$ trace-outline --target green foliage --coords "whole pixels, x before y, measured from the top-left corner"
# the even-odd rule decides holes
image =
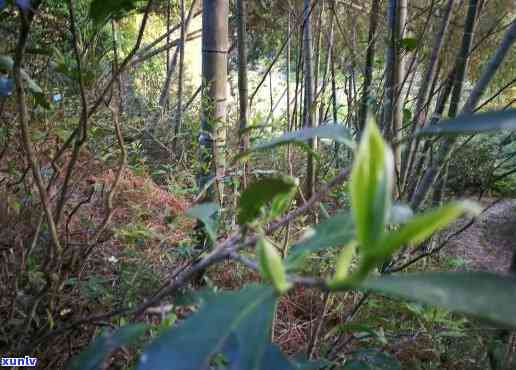
[[[304,237],[297,243],[293,245],[290,249],[287,261],[295,266],[295,262],[300,260],[310,253],[315,253],[324,250],[342,247],[349,243],[354,237],[354,230],[351,217],[348,212],[340,212],[334,216],[325,220],[306,231]]]
[[[425,321],[448,325],[451,309],[485,318],[514,327],[514,279],[487,274],[429,274],[403,275],[370,280],[363,280],[402,246],[416,245],[472,208],[469,203],[454,203],[416,216],[405,206],[392,206],[392,153],[371,121],[358,148],[349,185],[352,207],[320,207],[326,219],[313,227],[291,248],[285,262],[273,244],[279,233],[259,238],[254,255],[263,277],[271,286],[247,286],[240,291],[206,295],[200,309],[198,299],[188,303],[189,318],[173,311],[158,324],[125,327],[99,338],[71,364],[70,369],[99,369],[107,367],[109,354],[143,336],[159,337],[144,350],[137,369],[227,369],[284,370],[322,367],[290,360],[269,339],[278,294],[286,293],[294,281],[336,290],[366,289],[447,308],[410,305],[410,310]],[[88,140],[79,152],[79,165],[72,171],[66,207],[57,228],[68,251],[87,252],[89,235],[104,214],[98,208],[113,183],[92,184],[93,197],[84,204],[82,180],[97,177],[95,160],[102,160],[101,172],[119,158],[108,105],[113,108],[118,100],[117,82],[104,98],[98,95],[112,76],[114,54],[113,43],[116,38],[119,61],[132,49],[138,30],[138,18],[116,23],[114,34],[106,24],[139,11],[148,2],[140,0],[75,0],[77,45],[81,60],[81,77],[71,41],[67,4],[61,0],[47,0],[36,12],[21,73],[28,96],[30,134],[49,194],[50,208],[54,210],[70,158],[69,150],[79,143],[76,136],[54,162],[56,152],[79,126],[79,78],[85,85],[89,109],[100,103],[98,111],[89,110]],[[131,218],[125,225],[106,230],[99,240],[114,233],[121,243],[108,244],[107,268],[81,275],[69,270],[65,260],[49,261],[48,227],[45,220],[31,242],[34,213],[41,207],[30,170],[26,171],[27,160],[20,162],[14,99],[13,57],[0,55],[0,115],[8,121],[0,129],[2,173],[0,196],[0,218],[17,216],[15,227],[0,225],[7,263],[2,276],[15,283],[16,291],[5,295],[9,315],[20,321],[26,337],[38,336],[67,328],[67,322],[57,320],[63,303],[69,311],[87,312],[91,303],[131,308],[161,285],[161,278],[140,247],[169,238],[158,234],[144,217]],[[234,252],[251,238],[260,237],[266,223],[290,210],[298,185],[292,177],[270,177],[252,183],[241,197],[236,214],[242,235],[235,238]],[[153,125],[153,110],[165,70],[164,54],[121,73],[120,118],[124,131],[129,127],[139,133]],[[292,12],[280,2],[264,0],[250,3],[249,42],[252,46],[250,60],[271,61],[284,40],[285,14]],[[323,144],[316,153],[305,143],[316,138],[330,139],[356,149],[350,133],[342,124],[335,124],[300,130],[257,145],[235,159],[242,159],[255,153],[292,145],[322,159],[318,178],[326,179],[325,171],[333,165],[326,155],[334,148]],[[465,134],[515,128],[515,110],[456,118],[420,130],[419,135]],[[167,170],[183,182],[183,173],[177,173],[180,164],[208,169],[212,164],[194,159],[199,129],[198,112],[191,106],[187,107],[177,144],[182,157]],[[325,28],[332,10],[336,18],[335,51],[343,44],[343,29],[357,30],[357,40],[365,40],[360,33],[367,27],[365,16],[349,17],[355,23],[351,29],[339,12],[357,12],[351,8],[323,9],[316,5],[313,17],[321,10],[313,40],[326,44]],[[0,9],[6,41],[0,48],[0,54],[13,53],[18,33],[14,31],[34,0],[0,0]],[[365,369],[399,369],[400,365],[385,352],[366,350],[346,355],[344,368]],[[194,206],[186,214],[202,221],[213,244],[224,237],[226,220],[235,214],[224,209],[220,231],[212,218],[219,208],[211,203]],[[333,264],[326,271],[335,271],[331,280],[288,276],[308,254],[318,254]],[[129,171],[146,177],[153,164],[144,154],[144,141],[127,141]],[[154,2],[142,45],[147,45],[163,32],[166,1]],[[272,133],[285,130],[285,120],[261,111],[254,121],[265,122],[253,139],[262,140],[264,131]],[[485,148],[465,157],[462,174],[472,174],[479,162],[469,160],[477,153],[491,176],[494,157]],[[366,326],[341,325],[334,332],[367,333],[370,339],[386,345],[383,326],[376,330]],[[381,65],[375,64],[369,106],[381,107]],[[165,253],[175,253],[175,258],[194,257],[188,234]],[[404,52],[428,49],[423,37],[401,39],[399,47]],[[133,87],[131,77],[150,110],[139,112],[125,90]],[[53,275],[44,270],[55,263],[63,268],[64,289],[48,285]],[[332,76],[340,87],[362,77],[349,68]],[[322,46],[315,57],[322,75],[330,72],[325,58],[330,54]],[[170,193],[189,196],[198,189],[183,183],[169,186]],[[298,65],[296,31],[301,24],[294,19],[291,54],[292,66]],[[86,310],[76,310],[64,294],[78,291]],[[282,167],[273,153],[272,160],[252,168],[269,171]],[[176,94],[173,87],[165,116],[167,123],[173,119]],[[67,97],[59,111],[47,101],[54,92]],[[330,88],[316,94],[324,118]],[[173,236],[176,213],[157,215],[158,222],[165,219]],[[339,117],[356,117],[351,104],[339,106]],[[289,219],[287,240],[305,226]],[[168,139],[172,131],[168,125],[153,132],[159,140]],[[132,128],[131,109],[143,117],[142,123]],[[405,125],[412,121],[412,112],[406,107],[402,114]],[[297,100],[293,116],[299,119],[304,105]],[[259,32],[259,23],[274,27],[273,32]],[[33,339],[15,338],[18,349]],[[301,167],[294,150],[293,163],[295,172]],[[126,197],[115,193],[114,208]],[[4,237],[13,229],[15,244]],[[3,334],[12,335],[10,319]],[[415,18],[410,27],[417,27],[423,17]],[[97,252],[88,267],[98,265]],[[31,303],[27,309],[18,303],[24,299]],[[336,159],[351,151],[336,151]],[[257,111],[260,95],[250,111]],[[123,243],[122,254],[113,250]],[[72,261],[82,267],[87,260]],[[233,117],[234,109],[228,108],[228,117]],[[322,363],[330,369],[340,365]],[[173,14],[177,11],[175,2],[171,2]],[[449,171],[459,173],[452,163]],[[300,76],[294,70],[291,81]],[[170,23],[177,24],[176,13]],[[8,282],[2,288],[12,289]],[[384,63],[380,55],[376,63]]]
[[[243,193],[240,199],[237,220],[240,225],[244,225],[254,222],[260,215],[262,210],[267,204],[276,202],[276,206],[273,209],[275,213],[284,208],[277,204],[279,203],[285,204],[285,196],[293,196],[294,192],[297,187],[297,181],[293,178],[285,176],[283,177],[272,177],[259,180],[249,185],[247,189]]]
[[[388,342],[385,337],[385,333],[381,329],[379,330],[375,329],[370,326],[365,324],[355,323],[346,323],[335,326],[330,332],[331,334],[338,333],[352,333],[361,339],[366,339],[373,338],[378,340],[382,344],[387,344]]]
[[[425,326],[436,325],[440,325],[446,327],[447,331],[439,334],[443,336],[453,336],[457,337],[464,336],[464,325],[468,321],[465,319],[457,319],[453,317],[450,311],[442,308],[433,306],[414,303],[407,303],[406,306],[409,310],[422,320]]]
[[[508,277],[482,272],[441,272],[413,273],[394,276],[387,276],[367,281],[361,287],[378,292],[397,296],[443,307],[447,309],[472,315],[515,328],[516,322],[516,281],[515,277]]]
[[[117,229],[116,232],[117,238],[121,239],[127,243],[133,245],[144,245],[145,240],[153,238],[158,235],[150,228],[142,222],[135,222],[126,225]]]
[[[387,147],[374,122],[369,121],[362,137],[351,173],[350,188],[353,220],[356,231],[356,239],[361,252],[359,267],[357,271],[348,278],[340,279],[333,278],[331,285],[335,288],[344,286],[349,282],[356,283],[363,279],[373,268],[387,259],[403,245],[420,243],[436,231],[447,225],[464,213],[477,211],[476,206],[469,202],[452,203],[440,209],[411,217],[410,212],[404,211],[404,223],[397,229],[386,232],[386,227],[391,219],[397,221],[392,208],[392,183],[394,176],[392,151]],[[341,268],[339,274],[347,277],[348,273]],[[349,264],[344,256],[343,262],[349,269]]]
[[[511,327],[516,327],[513,312],[516,312],[516,279],[485,273],[417,273],[366,279],[370,272],[404,245],[418,244],[466,212],[478,212],[478,207],[470,202],[454,202],[437,209],[414,215],[408,207],[401,205],[392,206],[392,154],[373,122],[369,122],[357,151],[350,179],[351,212],[341,211],[310,229],[300,241],[292,246],[285,265],[276,248],[264,237],[259,238],[256,248],[256,255],[261,274],[273,287],[254,285],[245,287],[241,291],[208,296],[197,312],[178,325],[159,327],[159,337],[143,351],[138,366],[138,370],[162,369],[172,362],[178,370],[218,368],[223,369],[292,369],[297,368],[278,349],[269,343],[269,333],[278,295],[287,292],[291,287],[286,267],[294,271],[307,254],[339,248],[333,277],[325,283],[332,291],[347,291],[351,289],[369,290],[434,305],[442,308],[420,309],[411,304],[411,310],[426,322],[437,323],[453,328],[449,335],[460,335],[460,325],[450,321],[448,310],[469,314]],[[286,211],[297,188],[297,181],[288,177],[269,177],[254,182],[242,194],[238,210],[238,223],[248,226],[261,218],[262,223]],[[344,369],[400,369],[399,362],[387,353],[374,350],[364,350],[352,354],[344,364]],[[189,210],[187,214],[201,220],[207,226],[212,239],[216,240],[216,231],[211,222],[211,216],[218,210],[215,204],[202,204]],[[368,328],[363,332],[385,344],[385,335]],[[337,331],[355,330],[340,326]],[[358,259],[358,268],[353,262]],[[494,301],[497,309],[493,310]]]
[[[336,281],[345,281],[349,274],[353,257],[356,250],[356,243],[352,242],[344,248],[340,252],[336,262],[335,273],[333,279]]]
[[[462,115],[453,119],[444,120],[435,125],[428,125],[419,130],[418,134],[422,136],[431,135],[453,135],[470,134],[503,130],[516,130],[516,110],[509,110],[499,111],[469,115]]]
[[[139,0],[112,0],[108,1],[102,0],[93,0],[90,6],[89,16],[93,21],[96,25],[101,25],[105,23],[111,19],[118,19],[126,15],[137,7],[139,3]]]
[[[234,162],[247,157],[251,154],[256,152],[270,149],[289,144],[295,144],[306,150],[305,142],[311,139],[318,137],[322,139],[326,138],[329,139],[333,139],[350,147],[354,147],[354,143],[351,135],[348,129],[347,129],[341,125],[324,125],[313,128],[307,128],[287,133],[277,138],[262,144],[257,145],[250,149],[238,155],[234,158]],[[248,130],[253,128],[251,126]]]
[[[292,286],[287,280],[285,268],[281,257],[273,245],[265,238],[260,238],[256,247],[259,258],[259,264],[261,273],[264,279],[265,279],[272,283],[278,293],[281,294],[285,293]]]
[[[186,214],[201,221],[202,221],[208,235],[212,242],[216,242],[216,227],[215,223],[213,219],[214,215],[218,212],[219,208],[216,203],[205,203],[193,207],[187,210]]]
[[[108,355],[120,347],[133,343],[146,332],[146,326],[141,324],[136,324],[123,327],[112,333],[108,333],[96,339],[88,348],[75,358],[71,362],[67,369],[68,370],[100,370],[104,368],[103,363]]]
[[[475,194],[487,191],[499,191],[504,187],[500,180],[496,180],[496,176],[514,168],[515,161],[511,159],[513,148],[509,145],[505,146],[501,144],[502,138],[498,135],[488,138],[484,137],[462,143],[451,159],[449,163],[447,187],[453,194],[462,194],[467,191]]]
[[[77,284],[85,296],[91,301],[95,301],[99,299],[105,299],[111,295],[107,286],[110,281],[104,277],[96,275],[89,275],[85,281],[79,281],[74,278],[71,278],[66,281],[67,285],[73,286]]]
[[[138,370],[160,370],[168,367],[173,364],[175,370],[200,370],[209,368],[215,356],[220,354],[231,369],[259,370],[264,369],[267,363],[269,369],[279,369],[286,360],[269,347],[269,332],[273,317],[276,301],[276,297],[273,290],[266,286],[252,285],[244,288],[240,291],[224,293],[204,303],[199,311],[183,322],[179,327],[173,328],[159,337],[145,349],[139,361]],[[276,364],[268,361],[277,361]]]
[[[108,262],[115,264],[117,278],[116,285],[113,294],[119,307],[129,306],[133,307],[141,301],[141,297],[151,290],[157,289],[160,285],[159,278],[153,268],[149,265],[148,260],[140,248],[131,249],[130,247],[125,249],[123,254],[117,258],[108,258]]]
[[[369,121],[363,134],[355,159],[351,175],[350,188],[353,218],[356,230],[356,239],[364,251],[374,250],[383,236],[386,223],[390,213],[392,188],[393,184],[393,156],[391,150],[385,144],[377,127],[374,122]]]
[[[465,213],[470,213],[474,215],[481,213],[478,207],[475,203],[467,201],[457,202],[448,204],[440,208],[426,212],[423,214],[414,216],[396,230],[392,231],[385,235],[382,241],[382,253],[377,256],[381,259],[388,257],[404,244],[416,245],[424,241],[434,233],[446,226]]]
[[[29,91],[37,97],[41,98],[43,91],[39,85],[34,81],[24,69],[21,69],[20,72],[22,79],[24,80]],[[0,72],[6,72],[4,73],[12,72],[14,65],[14,60],[10,56],[4,55],[0,55]],[[10,95],[12,91],[8,91],[9,95]]]
[[[412,37],[406,37],[408,38],[403,38],[400,42],[401,49],[402,48],[407,51],[413,51],[417,49],[418,45],[417,39]]]

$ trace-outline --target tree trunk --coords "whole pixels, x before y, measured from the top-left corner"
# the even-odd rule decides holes
[[[227,69],[228,37],[228,0],[203,0],[202,56],[203,100],[201,118],[201,133],[199,137],[201,152],[201,162],[202,168],[200,182],[202,190],[210,181],[215,180],[218,193],[218,199],[221,204],[224,196],[222,183],[225,165],[223,148],[224,144],[224,127],[226,119]],[[206,195],[207,200],[214,200],[213,187],[210,185]]]
[[[303,125],[306,129],[314,126],[313,92],[314,90],[313,84],[312,51],[311,10],[311,0],[304,0],[304,52],[304,94]],[[314,157],[310,152],[307,158],[307,175],[305,193],[306,200],[315,192],[315,173],[316,173]],[[317,141],[311,138],[309,144],[314,153],[317,149]]]
[[[167,70],[168,71],[164,85],[160,94],[159,103],[158,103],[160,110],[160,119],[169,96],[170,88],[172,81],[172,76],[174,72],[178,57],[180,44],[174,53],[174,54],[170,61],[167,61],[168,65]],[[190,22],[193,17],[194,13],[194,9],[196,8],[196,4],[197,0],[193,0],[187,17],[186,18],[184,26],[184,31],[186,35]]]
[[[287,97],[286,99],[287,103],[287,119],[285,133],[291,132],[292,128],[291,122],[290,95],[290,89],[291,57],[291,43],[290,36],[287,43],[286,54],[286,79],[287,89],[286,93]],[[289,143],[287,146],[286,160],[289,174],[291,176],[293,175],[292,156],[292,148]],[[287,30],[289,36],[291,33],[291,14],[289,10],[288,21]]]
[[[403,51],[400,45],[406,34],[408,5],[407,0],[397,0],[396,13],[396,23],[394,46],[395,44],[395,55],[396,61],[394,66],[393,85],[393,90],[395,91],[392,109],[393,110],[392,137],[395,142],[400,142],[402,137],[403,117],[403,109],[404,103],[402,100],[403,81],[405,80],[405,75],[406,71]],[[401,145],[396,145],[393,149],[394,154],[395,168],[399,184],[399,176],[401,172]]]
[[[249,146],[249,135],[243,131],[247,128],[248,102],[247,51],[246,47],[247,33],[246,27],[247,23],[247,0],[238,0],[237,5],[237,13],[238,21],[237,30],[238,60],[239,64],[238,75],[239,101],[240,110],[239,115],[240,143],[240,148],[241,152],[245,151]],[[243,167],[243,189],[247,187],[249,169],[249,165],[247,161],[245,161]]]
[[[185,9],[184,0],[180,0],[180,9],[181,27],[180,36],[179,55],[178,85],[178,90],[176,120],[174,131],[173,147],[173,151],[175,152],[178,135],[180,132],[182,124],[183,96],[184,82],[184,62],[185,52],[186,30],[185,13]]]
[[[364,84],[360,107],[358,127],[361,133],[365,127],[367,117],[369,101],[371,94],[371,86],[373,73],[375,53],[376,35],[376,31],[378,23],[379,9],[379,0],[372,0],[371,11],[369,23],[369,27],[368,44],[366,54],[366,60],[364,80]]]
[[[394,73],[396,61],[396,18],[397,0],[389,0],[387,6],[387,24],[389,36],[388,43],[385,53],[385,89],[383,105],[383,113],[382,128],[384,132],[388,132],[392,126],[393,118],[393,108],[395,89]]]
[[[513,22],[506,32],[498,48],[490,60],[483,69],[480,77],[469,96],[462,110],[462,114],[472,114],[482,95],[511,48],[516,40],[516,22]],[[427,170],[422,180],[419,188],[415,193],[411,202],[412,208],[417,210],[427,196],[429,191],[433,186],[443,163],[445,163],[451,152],[455,143],[455,139],[449,137],[441,146],[437,154],[438,162],[429,168]],[[464,37],[472,37],[472,30],[473,25],[469,21],[469,16],[473,11],[470,5],[470,10],[468,13],[468,19],[465,26],[466,31]],[[470,3],[474,3],[475,13],[477,1],[471,0]],[[470,26],[471,30],[468,32]]]
[[[426,119],[426,109],[424,109],[431,91],[431,82],[436,80],[434,77],[436,74],[439,56],[450,21],[454,2],[454,0],[448,0],[445,11],[439,31],[435,37],[433,48],[424,73],[421,85],[419,89],[414,113],[414,117],[411,123],[411,132],[413,135],[417,128],[423,125]],[[409,145],[410,150],[405,162],[405,167],[402,171],[402,187],[404,187],[408,180],[407,179],[413,158],[417,154],[418,144],[419,142],[416,140]]]

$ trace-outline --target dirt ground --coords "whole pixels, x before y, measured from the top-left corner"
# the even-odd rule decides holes
[[[463,259],[468,270],[477,270],[490,271],[500,273],[506,273],[510,266],[513,250],[516,249],[516,199],[505,199],[497,201],[490,199],[482,202],[482,205],[488,208],[479,216],[478,220],[462,233],[450,241],[450,245],[447,248],[447,253]],[[458,223],[457,230],[468,222],[463,220]]]

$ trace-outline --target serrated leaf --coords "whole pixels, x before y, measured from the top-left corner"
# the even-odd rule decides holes
[[[301,257],[310,253],[314,253],[322,250],[342,247],[349,243],[354,238],[355,232],[351,216],[346,211],[335,215],[328,219],[324,220],[311,229],[306,232],[304,238],[291,247],[287,259],[289,265],[294,261]]]
[[[271,326],[276,303],[276,296],[274,291],[270,286],[250,285],[237,292],[224,293],[205,304],[198,311],[183,322],[177,327],[172,328],[159,337],[145,349],[140,359],[137,370],[161,370],[173,367],[174,370],[204,370],[209,369],[211,360],[215,354],[229,351],[229,347],[225,345],[228,341],[238,346],[237,351],[231,356],[233,361],[238,360],[242,369],[258,370],[262,368],[261,361],[269,343]]]
[[[279,294],[283,294],[290,289],[291,285],[287,280],[285,268],[281,257],[272,244],[264,238],[260,238],[257,243],[257,253],[259,260],[260,271],[263,278],[271,282]]]
[[[361,248],[368,251],[376,248],[383,235],[390,212],[394,170],[392,151],[386,145],[375,123],[369,120],[362,137],[354,163],[350,179],[351,204],[353,219],[356,230],[356,236]]]
[[[72,360],[66,370],[100,370],[104,368],[103,363],[108,355],[117,349],[122,346],[132,344],[146,332],[146,326],[142,324],[136,324],[122,327],[110,334],[105,335],[95,339],[91,345]]]
[[[220,207],[215,203],[205,203],[193,207],[187,210],[186,213],[189,216],[198,219],[203,222],[205,228],[208,235],[212,242],[216,241],[216,226],[213,219],[213,215],[217,213]]]
[[[254,152],[266,150],[291,143],[303,143],[316,137],[322,138],[333,139],[338,142],[345,144],[349,146],[354,146],[352,137],[348,129],[347,129],[341,125],[324,125],[314,128],[307,128],[291,132],[283,135],[277,138],[262,144],[260,144],[238,155],[234,158],[233,163],[248,156]]]
[[[291,193],[297,187],[297,183],[294,178],[283,176],[285,177],[271,177],[261,179],[249,185],[243,193],[240,199],[237,220],[238,224],[242,225],[250,223],[254,221],[258,218],[263,207],[272,202],[279,196],[283,196]]]
[[[439,135],[457,135],[478,133],[508,129],[509,130],[516,130],[516,109],[509,109],[511,110],[498,111],[468,115],[462,115],[455,118],[441,121],[434,125],[429,125],[423,128],[418,131],[418,136]]]
[[[463,313],[486,319],[496,323],[516,328],[516,278],[512,276],[503,276],[485,272],[427,272],[425,273],[410,273],[384,277],[364,282],[360,287],[378,292],[401,297],[445,308],[449,310]]]

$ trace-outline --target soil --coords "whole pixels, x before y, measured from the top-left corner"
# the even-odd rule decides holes
[[[469,270],[476,270],[489,271],[499,273],[507,273],[511,262],[513,250],[516,250],[516,199],[504,199],[499,201],[489,200],[481,203],[488,208],[479,216],[478,220],[462,233],[451,240],[447,250],[449,254],[463,259],[465,263],[465,268]],[[466,224],[469,220],[461,220],[457,226],[457,230]]]

